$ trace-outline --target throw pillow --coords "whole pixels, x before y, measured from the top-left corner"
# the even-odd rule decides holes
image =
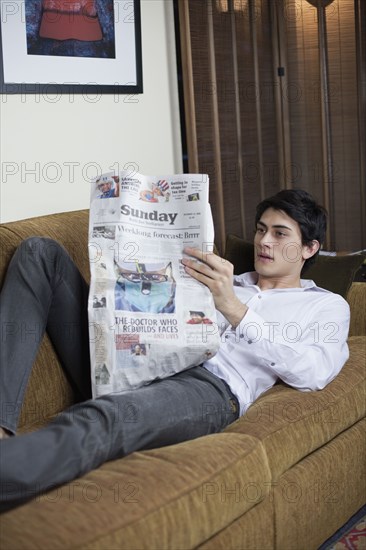
[[[354,279],[356,272],[363,263],[365,256],[360,253],[355,255],[337,256],[326,256],[318,255],[315,263],[303,271],[302,278],[311,279],[320,287],[324,288],[340,295],[346,298],[349,289]]]
[[[224,257],[234,265],[234,273],[238,275],[242,273],[254,271],[254,247],[253,243],[248,242],[241,238],[231,234],[228,234],[226,240],[225,253]]]

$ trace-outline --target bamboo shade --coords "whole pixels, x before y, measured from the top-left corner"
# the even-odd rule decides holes
[[[365,24],[361,22],[366,10],[361,0],[330,0],[321,12],[320,3],[300,0],[178,0],[182,48],[189,169],[210,174],[210,199],[214,218],[217,244],[222,253],[226,234],[232,233],[251,239],[256,203],[282,188],[305,188],[330,209],[331,222],[327,246],[339,250],[357,250],[365,247],[365,133],[363,129],[365,110]]]

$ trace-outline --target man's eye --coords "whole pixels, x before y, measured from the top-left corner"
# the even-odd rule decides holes
[[[257,227],[256,230],[257,233],[264,233],[265,231],[263,228]]]
[[[284,233],[279,231],[275,234],[278,234],[276,235],[280,237],[284,237],[287,235]]]

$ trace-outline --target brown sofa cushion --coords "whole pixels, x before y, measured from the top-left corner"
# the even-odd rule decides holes
[[[365,390],[366,386],[366,336],[356,336],[349,338],[350,358],[336,378],[324,390],[312,392],[301,392],[282,384],[277,385],[262,395],[248,410],[246,414],[225,430],[231,433],[244,433],[262,440],[267,453],[270,469],[275,481],[287,470],[299,461],[363,418],[366,412]]]
[[[364,256],[360,254],[355,255],[339,256],[336,257],[326,256],[318,256],[314,264],[304,271],[303,277],[314,280],[319,287],[325,288],[346,298],[351,285],[354,279],[356,273],[364,261]]]
[[[281,534],[274,531],[274,524],[285,533],[294,528],[287,517],[288,510],[278,507],[277,495],[269,494],[273,487],[283,496],[281,474],[288,475],[287,469],[297,476],[284,478],[301,483],[302,464],[323,451],[322,444],[337,441],[337,435],[364,415],[365,351],[365,337],[350,338],[352,357],[337,378],[322,392],[303,393],[280,384],[262,395],[243,417],[221,434],[212,435],[182,444],[132,455],[123,459],[111,462],[81,478],[48,493],[26,505],[4,514],[1,519],[1,545],[9,550],[23,548],[48,548],[51,540],[52,548],[104,549],[109,548],[195,548],[211,537],[211,548],[240,546],[245,537],[240,535],[243,529],[267,529],[263,537],[248,533],[249,547],[274,548]],[[1,227],[0,234],[6,246],[2,249],[4,266],[21,239],[33,234],[53,237],[67,247],[87,280],[89,275],[87,240],[88,211],[54,215],[6,224]],[[39,394],[44,369],[39,371],[30,393],[29,408],[24,411],[26,421],[35,417],[35,403],[39,402],[39,415],[46,418],[48,411],[43,408],[48,396],[52,400],[57,396],[59,380],[52,375],[55,393]],[[50,361],[50,349],[43,347],[34,370],[40,369]],[[258,523],[264,505],[268,514],[268,523]],[[330,470],[336,450],[330,453],[325,464]],[[304,476],[312,478],[314,469],[304,469]],[[358,290],[353,295],[356,307],[360,305]],[[300,520],[304,509],[299,505],[297,516]],[[313,517],[314,502],[308,513]],[[278,513],[272,516],[275,503]],[[347,471],[344,467],[346,484]]]
[[[241,550],[273,550],[275,547],[274,516],[274,505],[273,498],[271,496],[255,506],[235,521],[231,523],[225,528],[202,545],[198,546],[197,549],[202,550],[226,550],[230,549]]]
[[[234,273],[238,275],[239,274],[254,271],[254,244],[232,234],[228,234],[226,239],[225,252],[225,258],[234,265]]]
[[[18,424],[18,433],[23,433],[36,430],[49,422],[52,417],[74,404],[76,396],[60,364],[51,342],[47,334],[45,334],[38,352],[36,361],[33,367],[25,395]]]
[[[341,295],[346,298],[349,289],[354,279],[355,274],[362,264],[365,258],[362,254],[332,257],[328,256],[318,256],[314,264],[305,270],[304,269],[303,278],[314,280],[317,285],[321,287]],[[234,273],[237,274],[254,271],[254,245],[235,235],[227,235],[225,251],[225,258],[229,261],[234,264]]]
[[[270,473],[262,444],[250,436],[234,434],[215,434],[165,448],[136,453],[122,459],[107,463],[102,467],[75,481],[43,495],[24,506],[6,513],[2,518],[2,545],[8,550],[23,548],[25,539],[30,548],[49,548],[52,540],[52,548],[135,549],[194,548],[231,523],[264,499],[270,492]]]

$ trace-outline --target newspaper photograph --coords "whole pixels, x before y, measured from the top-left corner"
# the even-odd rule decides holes
[[[117,175],[113,173],[104,174],[92,182],[89,227],[89,254],[91,277],[88,308],[90,339],[92,388],[94,397],[109,393],[120,393],[169,376],[201,363],[215,354],[219,347],[220,339],[217,329],[214,301],[208,288],[188,275],[181,262],[185,246],[196,247],[208,253],[213,251],[214,232],[209,199],[209,180],[207,175],[193,174],[162,176],[149,176],[123,171]]]

